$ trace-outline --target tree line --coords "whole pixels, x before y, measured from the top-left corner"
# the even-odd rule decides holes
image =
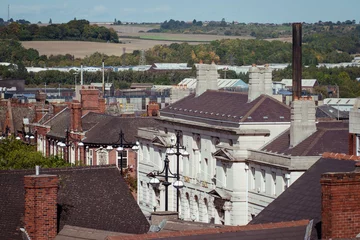
[[[16,22],[12,22],[7,25],[0,25],[0,39],[10,39],[23,41],[40,40],[70,40],[93,41],[102,41],[118,43],[119,41],[117,33],[112,28],[108,29],[102,26],[100,27],[96,25],[90,25],[89,21],[85,20],[72,20],[67,23],[61,24],[52,24],[45,26],[40,26],[36,24],[31,24]]]
[[[28,145],[19,140],[16,140],[12,137],[8,137],[5,139],[0,140],[0,170],[25,169],[34,169],[36,165],[40,166],[44,168],[67,167],[72,165],[66,163],[63,159],[58,156],[44,157],[41,152],[36,151],[36,146]]]

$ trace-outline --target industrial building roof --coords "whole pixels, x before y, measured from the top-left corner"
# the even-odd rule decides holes
[[[152,65],[152,69],[157,70],[191,70],[192,68],[187,66],[187,63],[155,63]]]
[[[243,81],[240,79],[218,79],[218,87],[219,89],[224,88],[235,87],[248,88],[248,84],[247,84]],[[191,89],[195,89],[197,84],[197,79],[195,78],[185,78],[177,85],[182,86],[186,86],[186,87]]]
[[[317,81],[316,79],[302,79],[301,83],[302,85],[302,87],[314,87],[316,85]],[[284,84],[286,88],[292,87],[292,81],[294,80],[290,79],[282,79],[281,82],[282,83]]]
[[[324,104],[333,105],[348,105],[353,106],[356,100],[356,98],[328,98],[324,99]]]

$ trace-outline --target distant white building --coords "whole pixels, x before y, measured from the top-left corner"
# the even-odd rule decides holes
[[[301,80],[302,90],[306,90],[312,93],[314,88],[315,87],[319,85],[318,81],[315,79],[303,79]],[[293,81],[292,79],[283,79],[282,78],[281,83],[284,84],[284,88],[291,90],[293,86],[292,87]]]
[[[350,112],[351,108],[353,108],[354,105],[356,101],[356,98],[327,98],[323,100],[323,104],[329,105],[341,111],[345,111]]]

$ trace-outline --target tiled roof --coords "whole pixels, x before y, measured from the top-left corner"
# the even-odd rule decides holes
[[[348,122],[337,122],[319,122],[317,125],[317,131],[300,143],[294,147],[290,149],[290,131],[288,130],[283,133],[260,150],[265,151],[276,153],[289,155],[296,156],[317,156],[323,153],[332,151],[342,153],[348,153]]]
[[[250,103],[248,101],[248,94],[236,92],[218,91],[209,90],[197,97],[193,94],[175,103],[170,106],[160,110],[162,116],[181,118],[194,118],[199,119],[220,121],[237,123],[242,122],[290,122],[290,108],[286,105],[267,95],[262,95]]]
[[[83,142],[86,143],[107,144],[114,143],[119,143],[119,135],[121,130],[123,131],[125,140],[129,142],[135,143],[137,139],[137,131],[139,127],[153,127],[157,125],[157,121],[153,118],[125,118],[112,116],[104,121],[99,122],[99,124],[95,125],[90,131],[86,133],[86,137]],[[126,144],[126,142],[123,143]]]
[[[60,230],[66,225],[116,232],[122,232],[136,234],[146,233],[149,228],[148,222],[132,196],[129,189],[115,166],[104,166],[102,167],[82,167],[58,169],[41,169],[41,174],[55,174],[59,176],[61,183],[59,186],[58,198],[60,223],[59,221]],[[24,226],[23,220],[24,212],[24,176],[34,174],[34,171],[25,170],[15,171],[0,171],[0,203],[0,239],[21,239],[19,228]]]
[[[355,162],[351,160],[341,160],[329,158],[321,158],[296,181],[277,198],[271,203],[250,222],[250,224],[270,223],[288,221],[294,221],[304,219],[314,219],[313,235],[317,236],[320,240],[321,236],[321,190],[320,179],[322,173],[331,172],[347,172],[355,170]]]
[[[69,108],[65,108],[65,109],[56,115],[51,119],[47,122],[44,124],[51,127],[51,129],[47,135],[50,136],[58,138],[65,138],[65,130],[69,128],[70,126],[70,120],[71,112]]]
[[[33,121],[35,117],[35,113],[32,107],[26,107],[14,106],[16,107],[12,107],[12,114],[14,125],[14,130],[17,131],[23,131],[23,118],[28,118],[30,123],[33,122]]]
[[[164,232],[154,233],[132,236],[111,236],[107,237],[107,240],[126,240],[135,239],[139,240],[150,239],[182,239],[197,240],[201,239],[205,240],[212,239],[230,239],[253,240],[264,240],[262,239],[273,240],[304,239],[307,224],[310,221],[306,220],[299,221],[291,221],[287,222],[263,224],[240,226],[227,226],[219,228],[208,228],[193,230],[174,232]]]
[[[108,120],[113,118],[113,116],[91,112],[88,113],[82,117],[82,125],[83,131],[87,131],[94,127],[97,124],[101,122],[108,121]]]

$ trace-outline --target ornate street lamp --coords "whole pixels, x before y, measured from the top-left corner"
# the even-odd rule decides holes
[[[119,144],[116,150],[118,153],[117,166],[121,165],[120,166],[120,170],[122,176],[123,174],[123,158],[124,148],[130,148],[135,152],[137,152],[139,149],[139,142],[137,141],[134,143],[128,141],[124,138],[124,134],[122,130],[122,128],[119,134],[119,139],[112,145],[117,145],[117,142],[119,142]],[[109,146],[108,145],[107,149],[110,147],[113,149],[112,146]]]
[[[187,157],[189,156],[189,153],[187,152],[185,147],[180,146],[180,136],[181,132],[180,131],[176,131],[176,139],[173,135],[171,138],[171,141],[172,145],[166,151],[167,155],[176,155],[177,166],[176,173],[176,177],[177,181],[175,182],[182,183],[182,186],[178,187],[173,186],[176,188],[177,188],[177,195],[176,199],[177,205],[176,203],[177,208],[177,212],[179,212],[179,199],[180,191],[179,189],[183,187],[183,183],[180,180],[179,168],[180,156]]]
[[[172,184],[169,182],[169,178],[174,178],[179,179],[179,177],[177,174],[173,174],[170,170],[169,166],[169,162],[168,155],[166,155],[164,162],[164,167],[162,171],[161,172],[157,171],[152,172],[147,176],[151,177],[150,182],[149,182],[154,188],[158,188],[160,184],[160,180],[156,178],[157,176],[164,177],[165,177],[165,181],[161,182],[163,183],[161,184],[165,186],[165,211],[168,211],[168,187]],[[185,185],[179,180],[178,180],[173,183],[173,185],[177,190],[179,193],[179,189],[183,187]],[[177,210],[178,208],[178,202],[177,200]],[[171,175],[168,174],[170,173]]]

